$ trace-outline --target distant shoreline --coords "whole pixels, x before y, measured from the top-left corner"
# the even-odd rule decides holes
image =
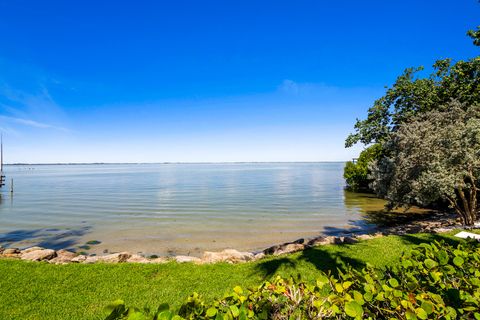
[[[343,161],[279,161],[261,162],[263,161],[255,162],[243,161],[235,162],[97,162],[75,163],[7,163],[3,166],[25,166],[60,165],[134,165],[157,164],[193,164],[197,165],[236,164],[300,164],[304,164],[327,163],[344,163],[350,160]]]

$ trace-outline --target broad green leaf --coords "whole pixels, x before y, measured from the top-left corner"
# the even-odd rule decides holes
[[[398,287],[399,285],[398,281],[394,278],[392,278],[388,280],[390,286],[394,288]]]
[[[208,317],[214,317],[217,313],[217,309],[213,307],[209,307],[211,308],[207,309],[206,314]]]
[[[437,266],[438,264],[434,260],[430,259],[426,259],[424,262],[425,266],[429,269],[431,269]]]
[[[453,259],[453,263],[457,266],[462,266],[464,262],[464,259],[462,257],[458,256],[457,256]]]
[[[427,313],[424,309],[420,308],[416,308],[418,309],[415,309],[415,313],[419,319],[426,319],[428,318],[428,314]]]
[[[345,312],[348,316],[353,317],[362,317],[364,312],[362,306],[355,301],[350,301],[345,304]]]
[[[234,317],[238,317],[239,315],[239,310],[237,306],[233,305],[229,307],[231,312],[233,316]]]

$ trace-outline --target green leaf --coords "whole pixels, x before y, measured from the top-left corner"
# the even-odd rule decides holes
[[[394,278],[392,278],[388,280],[389,283],[391,287],[395,288],[399,286],[399,285],[398,281]]]
[[[206,314],[208,317],[214,317],[217,313],[217,309],[214,307],[209,307],[211,308],[207,309]]]
[[[159,313],[166,310],[169,310],[169,304],[167,303],[162,303],[162,305],[161,303],[157,309],[157,313]]]
[[[424,309],[420,308],[416,308],[418,309],[415,309],[415,313],[417,316],[419,318],[423,320],[423,319],[427,319],[428,318],[428,314],[427,313]]]
[[[370,292],[366,292],[363,296],[365,301],[371,302],[373,299],[373,294]]]
[[[437,257],[440,265],[445,265],[447,264],[449,260],[448,254],[445,250],[441,250],[437,253]]]
[[[462,266],[464,262],[464,259],[462,257],[458,256],[457,256],[453,259],[453,263],[457,266]]]
[[[233,305],[229,307],[231,312],[233,316],[234,317],[238,317],[239,315],[239,310],[237,306]]]
[[[336,291],[340,293],[344,291],[343,287],[340,283],[336,283],[335,286]]]
[[[425,266],[429,269],[431,269],[437,266],[438,265],[434,260],[430,259],[426,259],[424,262]]]
[[[350,301],[345,304],[345,312],[348,316],[353,317],[362,317],[364,312],[362,306],[355,301]]]
[[[413,266],[413,263],[409,260],[402,260],[402,266],[406,269]]]
[[[427,301],[423,301],[425,302],[422,302],[421,307],[427,314],[431,314],[433,312],[433,308],[434,308],[433,304]]]
[[[239,286],[237,286],[232,290],[236,293],[239,294],[239,295],[243,293],[243,289]]]
[[[349,288],[353,283],[350,281],[346,281],[342,284],[344,285],[342,285],[345,290]]]

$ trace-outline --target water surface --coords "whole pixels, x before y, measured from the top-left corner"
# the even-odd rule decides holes
[[[383,202],[377,199],[345,192],[342,175],[344,163],[254,163],[250,164],[147,164],[6,166],[7,186],[3,188],[0,206],[0,244],[23,247],[36,244],[54,248],[77,248],[92,240],[99,240],[100,244],[90,246],[89,253],[124,250],[152,254],[185,254],[198,255],[205,250],[232,248],[243,250],[258,250],[277,243],[294,240],[301,237],[310,237],[356,225],[365,226],[361,216],[368,210],[381,209]],[[14,194],[8,192],[10,178],[14,178]]]

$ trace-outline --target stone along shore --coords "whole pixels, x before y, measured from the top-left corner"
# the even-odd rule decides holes
[[[427,218],[408,222],[404,222],[380,228],[379,231],[373,234],[360,234],[345,236],[320,236],[306,241],[302,239],[273,246],[258,252],[243,252],[233,249],[226,249],[222,251],[215,252],[205,251],[202,257],[184,256],[180,255],[171,257],[148,257],[128,252],[121,252],[104,255],[87,255],[79,254],[66,250],[55,250],[39,247],[31,247],[22,250],[18,248],[4,248],[0,246],[0,258],[6,258],[19,259],[29,261],[46,261],[53,264],[82,263],[86,264],[97,263],[122,263],[126,262],[135,263],[166,263],[171,261],[175,261],[181,263],[189,262],[199,264],[215,263],[219,262],[234,263],[239,263],[258,260],[268,256],[277,256],[300,251],[317,246],[336,244],[353,244],[361,240],[366,240],[391,234],[400,235],[404,234],[425,232],[432,233],[440,233],[449,231],[459,227],[453,216],[444,214],[436,214]]]

